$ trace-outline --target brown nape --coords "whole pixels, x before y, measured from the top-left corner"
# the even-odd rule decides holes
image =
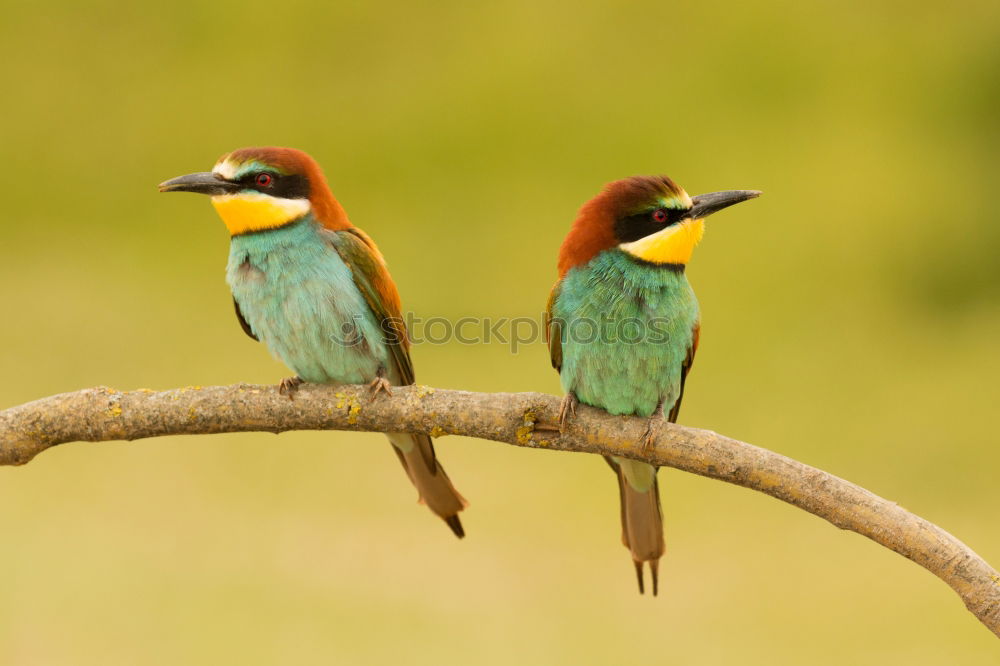
[[[267,146],[241,148],[221,158],[238,163],[254,160],[274,167],[279,170],[289,174],[299,174],[305,176],[309,183],[310,193],[309,199],[314,216],[323,226],[332,230],[344,230],[352,227],[346,212],[333,195],[322,170],[316,161],[308,154],[300,150],[284,147]]]
[[[609,183],[603,188],[602,192],[581,207],[573,224],[560,249],[558,267],[560,278],[573,267],[585,264],[602,251],[616,246],[618,242],[614,232],[615,220],[656,204],[661,198],[671,198],[682,194],[683,190],[666,176],[637,176]]]

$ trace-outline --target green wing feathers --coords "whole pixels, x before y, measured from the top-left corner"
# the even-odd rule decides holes
[[[700,334],[700,322],[696,322],[692,329],[692,340],[681,369],[680,382],[680,387],[677,398],[668,415],[668,421],[672,423],[676,423],[680,408],[683,396],[686,378],[694,359],[698,347]]]
[[[546,340],[549,348],[551,364],[557,371],[561,371],[562,361],[562,321],[553,319],[552,312],[555,302],[558,299],[562,283],[561,278],[552,288],[546,307],[545,318]]]
[[[378,321],[394,364],[393,373],[401,385],[414,384],[415,377],[409,350],[409,341],[401,310],[400,297],[382,256],[372,240],[361,229],[352,228],[331,234],[331,241],[344,262],[351,270],[354,282]],[[446,522],[455,535],[461,538],[465,533],[457,514],[467,506],[466,500],[457,492],[444,470],[438,463],[431,438],[424,434],[388,433],[393,447],[413,485],[417,488],[421,501]]]
[[[332,242],[338,253],[351,270],[354,281],[382,328],[401,386],[414,383],[414,372],[409,353],[409,341],[404,321],[402,317],[400,297],[380,252],[368,236],[357,227],[331,234]]]

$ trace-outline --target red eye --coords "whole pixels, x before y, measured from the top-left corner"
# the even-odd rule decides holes
[[[668,218],[668,215],[666,211],[662,209],[658,209],[653,212],[652,216],[655,221],[661,223],[666,222]]]
[[[256,176],[256,182],[257,186],[266,187],[272,184],[273,179],[271,175],[267,173],[261,173]]]

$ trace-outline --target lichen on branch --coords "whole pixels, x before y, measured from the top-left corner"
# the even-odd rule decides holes
[[[0,411],[0,465],[22,465],[52,446],[77,441],[131,440],[168,435],[256,431],[329,430],[426,433],[432,436],[460,435],[534,448],[622,456],[714,478],[765,493],[825,519],[840,528],[857,532],[919,564],[954,588],[970,611],[988,628],[1000,637],[1000,575],[980,557],[945,530],[854,484],[787,457],[710,431],[664,423],[646,449],[638,444],[645,432],[645,420],[618,416],[581,405],[562,434],[555,428],[560,398],[540,393],[481,393],[430,388],[423,386],[393,387],[392,395],[370,399],[367,387],[302,385],[291,401],[273,386],[242,385],[195,387],[158,391],[143,389],[126,392],[101,387],[56,395]]]

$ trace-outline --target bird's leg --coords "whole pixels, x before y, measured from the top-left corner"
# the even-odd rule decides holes
[[[576,412],[576,407],[579,402],[574,394],[571,392],[566,394],[560,404],[558,415],[557,424],[538,423],[533,426],[533,430],[547,432],[556,432],[563,433],[570,416],[575,416]]]
[[[290,400],[294,400],[294,397],[299,387],[304,381],[303,379],[297,376],[292,376],[294,377],[285,378],[281,380],[278,386],[279,393],[282,395],[286,395]]]
[[[643,435],[640,441],[642,451],[645,452],[652,448],[654,440],[658,430],[664,419],[664,406],[662,400],[654,412],[649,418]]]
[[[576,408],[579,402],[574,392],[570,391],[565,396],[561,402],[558,417],[560,434],[564,432],[568,421],[571,416],[575,417],[576,413]]]
[[[392,397],[391,384],[385,377],[385,368],[380,366],[376,378],[371,381],[368,386],[370,390],[369,400],[374,400],[380,392],[385,392],[387,396]]]

